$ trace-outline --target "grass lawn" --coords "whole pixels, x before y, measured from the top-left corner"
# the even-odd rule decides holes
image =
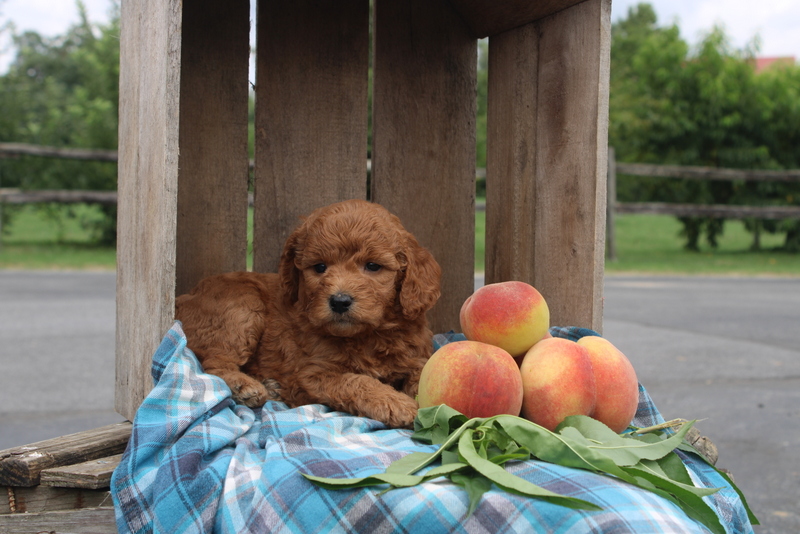
[[[740,221],[727,221],[717,249],[712,249],[702,242],[700,252],[690,252],[683,249],[684,239],[678,235],[681,226],[675,217],[652,215],[618,215],[616,219],[617,261],[606,261],[607,273],[631,273],[800,276],[800,254],[789,254],[776,249],[783,243],[784,235],[762,234],[762,252],[750,252],[752,238]],[[116,261],[114,247],[94,247],[87,232],[80,226],[79,217],[66,219],[60,223],[42,216],[40,212],[25,206],[3,232],[0,248],[0,269],[89,269],[114,270]],[[485,216],[484,212],[476,212],[476,271],[483,271]],[[92,207],[82,207],[77,210],[78,216],[91,216]]]
[[[616,215],[617,261],[605,261],[606,273],[639,273],[774,276],[800,276],[800,254],[790,254],[778,250],[784,240],[784,235],[762,234],[761,243],[762,250],[758,252],[751,251],[752,235],[746,231],[741,221],[731,220],[725,222],[723,235],[719,237],[718,249],[713,249],[704,242],[700,244],[701,252],[691,252],[684,249],[685,239],[679,235],[682,226],[675,217],[663,215]],[[476,215],[476,270],[482,271],[484,267],[484,250],[485,214],[479,211]]]

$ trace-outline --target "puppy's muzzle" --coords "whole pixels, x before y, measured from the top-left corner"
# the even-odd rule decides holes
[[[353,302],[353,298],[349,295],[341,292],[333,295],[329,298],[329,306],[332,311],[337,314],[344,314],[348,312]]]

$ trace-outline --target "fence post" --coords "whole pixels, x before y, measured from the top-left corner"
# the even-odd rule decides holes
[[[615,211],[617,198],[616,197],[616,170],[615,151],[613,147],[609,146],[608,151],[607,195],[606,218],[606,258],[610,261],[617,261],[615,235]]]

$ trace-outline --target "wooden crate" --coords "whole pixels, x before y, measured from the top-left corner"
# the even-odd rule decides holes
[[[550,303],[552,324],[601,328],[611,0],[376,0],[370,15],[370,0],[258,0],[256,21],[257,49],[254,192],[254,269],[275,271],[284,239],[304,214],[321,205],[351,198],[369,198],[388,207],[433,253],[443,268],[442,298],[430,315],[434,331],[458,330],[458,309],[473,289],[477,38],[489,37],[486,282],[520,279],[536,286]],[[249,174],[248,147],[248,76],[250,5],[247,0],[122,0],[121,35],[117,278],[116,409],[130,421],[151,387],[151,356],[173,321],[175,297],[209,274],[245,269]],[[0,463],[0,485],[7,490],[10,505],[0,513],[0,531],[114,532],[113,513],[102,487],[115,451],[103,449],[108,437],[94,436],[95,448],[78,445],[68,436],[30,450],[7,453]],[[372,153],[367,155],[369,66],[373,65]],[[70,461],[40,462],[46,456],[66,458],[63,447],[84,447]],[[54,489],[43,484],[75,485],[76,476],[89,486]],[[79,461],[95,462],[75,468],[61,468]],[[367,159],[372,158],[368,191]]]
[[[475,139],[477,38],[489,36],[486,282],[521,279],[538,287],[550,304],[553,324],[601,328],[610,25],[610,0],[493,1],[489,0],[375,0],[371,21],[369,0],[272,0],[257,3],[257,50],[254,194],[254,269],[274,271],[283,242],[302,214],[322,205],[350,198],[367,198],[369,27],[374,25],[371,199],[390,208],[433,254],[443,267],[443,296],[431,314],[435,331],[458,330],[459,306],[473,290]],[[245,268],[248,182],[247,142],[249,3],[245,0],[127,1],[121,5],[117,357],[116,409],[129,420],[151,387],[150,360],[155,348],[173,321],[174,299],[206,275]]]
[[[68,532],[86,534],[116,533],[114,510],[109,488],[111,476],[126,446],[131,433],[131,423],[124,422],[5,450],[0,452],[0,491],[6,499],[0,503],[0,532],[9,533]]]

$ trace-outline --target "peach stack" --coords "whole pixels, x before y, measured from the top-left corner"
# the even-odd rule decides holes
[[[460,311],[461,328],[468,341],[446,344],[430,358],[421,375],[418,400],[421,408],[445,403],[468,417],[488,417],[500,414],[520,415],[552,431],[568,416],[586,415],[601,421],[618,433],[626,429],[635,415],[638,404],[638,381],[633,367],[627,357],[608,341],[600,336],[587,336],[576,341],[549,336],[549,309],[545,300],[535,288],[523,282],[503,282],[482,287],[466,300]]]

